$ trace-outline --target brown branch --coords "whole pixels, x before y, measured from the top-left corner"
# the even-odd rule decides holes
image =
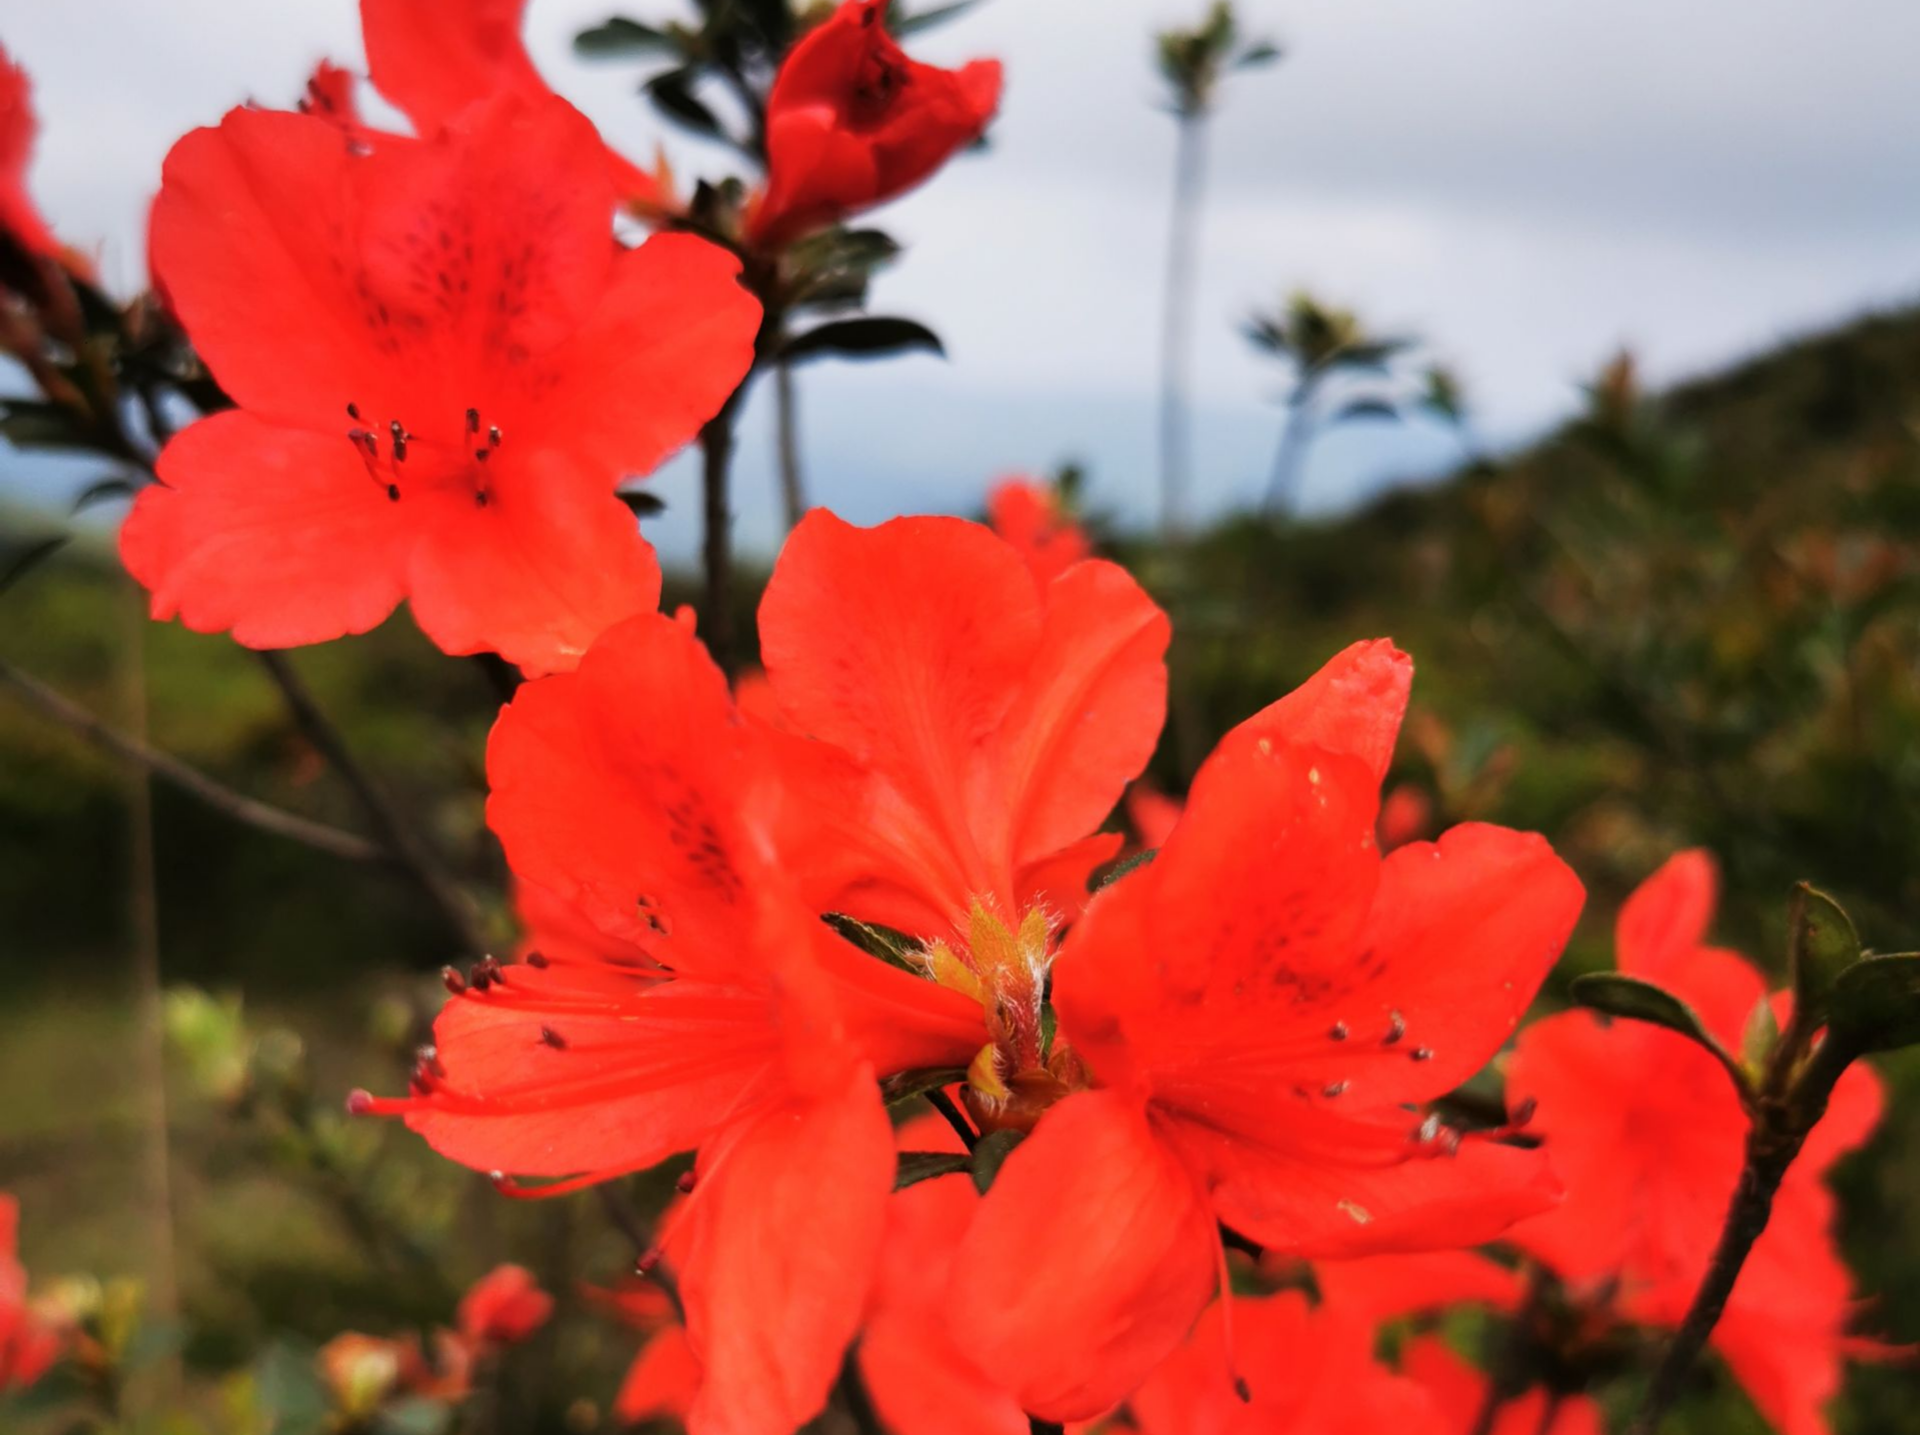
[[[28,706],[60,724],[97,749],[125,762],[142,768],[181,791],[238,822],[346,860],[378,863],[389,859],[378,846],[355,834],[308,819],[259,801],[226,786],[179,759],[146,746],[122,734],[58,692],[8,664],[0,663],[0,683],[14,692]]]
[[[705,611],[701,614],[702,636],[716,663],[730,676],[736,671],[733,649],[733,565],[729,495],[728,491],[733,442],[734,414],[747,380],[700,431],[699,444],[702,455],[704,527]]]
[[[472,956],[484,954],[487,944],[474,909],[428,842],[353,755],[343,736],[320,707],[284,653],[266,649],[257,655],[280,691],[298,727],[353,792],[381,842],[396,863],[428,896],[449,930]]]

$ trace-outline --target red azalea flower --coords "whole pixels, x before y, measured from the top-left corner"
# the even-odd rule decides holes
[[[1516,1273],[1475,1252],[1464,1250],[1437,1250],[1322,1262],[1313,1267],[1316,1283],[1324,1302],[1375,1326],[1404,1316],[1438,1312],[1454,1306],[1473,1304],[1500,1311],[1514,1310],[1521,1298],[1521,1282]]]
[[[758,246],[773,248],[904,193],[929,177],[957,150],[979,138],[998,105],[1002,71],[998,61],[976,61],[952,72],[911,60],[887,34],[882,21],[885,0],[845,0],[831,16],[801,39],[783,61],[768,99],[766,131],[768,182],[749,214],[748,238]]]
[[[1426,1334],[1408,1342],[1401,1355],[1402,1370],[1426,1392],[1442,1415],[1441,1429],[1453,1435],[1472,1430],[1486,1399],[1487,1377],[1452,1352],[1440,1336]],[[1488,1435],[1605,1435],[1605,1425],[1597,1403],[1583,1396],[1552,1396],[1544,1389],[1534,1389],[1502,1403]]]
[[[457,1328],[462,1337],[475,1347],[514,1345],[526,1341],[546,1323],[553,1311],[554,1299],[540,1288],[531,1272],[517,1265],[503,1263],[474,1285],[460,1301],[457,1312]]]
[[[1087,535],[1067,509],[1054,486],[1022,478],[1009,478],[997,483],[988,496],[988,519],[995,532],[1024,555],[1036,581],[1043,587],[1067,568],[1089,556],[1092,547]]]
[[[668,1293],[655,1282],[639,1277],[610,1292],[587,1292],[607,1303],[622,1321],[644,1334],[645,1343],[625,1376],[612,1408],[621,1423],[631,1425],[665,1417],[684,1424],[699,1392],[703,1373]]]
[[[26,1389],[37,1382],[59,1356],[62,1343],[59,1332],[39,1317],[27,1303],[28,1274],[17,1258],[18,1203],[12,1196],[0,1192],[0,1394]]]
[[[167,445],[120,538],[127,568],[152,591],[152,612],[262,648],[317,642],[374,627],[406,596],[422,629],[453,654],[491,649],[534,671],[567,667],[606,625],[658,602],[659,568],[613,488],[687,442],[747,371],[759,314],[724,250],[685,235],[659,235],[635,251],[619,251],[609,236],[613,204],[592,125],[562,102],[505,99],[475,108],[433,140],[387,139],[368,154],[353,151],[327,119],[241,109],[178,142],[168,160],[151,239],[160,280],[196,347],[239,408],[196,422]]]
[[[1131,785],[1126,793],[1125,804],[1128,821],[1141,848],[1158,850],[1177,824],[1184,809],[1182,800],[1160,791],[1149,779],[1142,778]]]
[[[1191,1334],[1133,1393],[1128,1402],[1140,1435],[1382,1435],[1460,1435],[1469,1425],[1444,1420],[1427,1393],[1415,1382],[1390,1370],[1375,1358],[1372,1326],[1328,1305],[1313,1307],[1299,1291],[1211,1305]]]
[[[1711,1055],[1677,1033],[1636,1021],[1608,1024],[1577,1010],[1539,1022],[1522,1034],[1507,1075],[1513,1099],[1537,1102],[1536,1124],[1569,1191],[1564,1206],[1518,1227],[1512,1236],[1570,1283],[1599,1291],[1618,1282],[1621,1315],[1659,1327],[1679,1323],[1714,1249],[1742,1163],[1747,1120],[1726,1074]],[[1881,1113],[1882,1089],[1872,1070],[1856,1064],[1837,1083],[1829,1108],[1781,1186],[1768,1227],[1753,1249],[1712,1341],[1765,1416],[1789,1435],[1825,1435],[1822,1406],[1839,1388],[1852,1283],[1834,1245],[1834,1204],[1823,1178],[1837,1157],[1865,1141]],[[1767,996],[1763,977],[1737,953],[1703,945],[1715,904],[1717,879],[1710,856],[1696,850],[1675,856],[1636,891],[1623,908],[1616,931],[1619,969],[1681,995],[1728,1050],[1740,1051],[1747,1020]]]
[[[386,1103],[357,1095],[355,1109],[400,1113],[442,1153],[481,1169],[572,1178],[542,1189],[558,1192],[698,1147],[694,1192],[671,1220],[664,1246],[680,1277],[691,1358],[705,1377],[687,1420],[693,1431],[791,1430],[821,1407],[859,1320],[878,1250],[893,1173],[893,1142],[873,1072],[962,1061],[982,1037],[978,1012],[960,998],[865,956],[796,902],[765,839],[777,801],[759,731],[738,716],[723,680],[685,624],[645,614],[605,634],[575,672],[524,685],[500,718],[489,748],[490,819],[516,872],[644,955],[565,950],[504,967],[483,963],[441,1014],[410,1098]]]
[[[57,264],[82,278],[92,278],[92,265],[82,257],[73,254],[58,241],[31,197],[26,181],[38,125],[32,106],[31,85],[25,71],[11,60],[4,48],[0,46],[0,233],[29,255]]]
[[[1407,658],[1382,641],[1349,648],[1305,686],[1230,733],[1197,776],[1185,813],[1154,861],[1101,892],[1067,936],[1053,975],[1058,1028],[1047,1070],[1073,1091],[1051,1107],[1006,1162],[964,1239],[951,1292],[968,1353],[1042,1419],[1078,1418],[1112,1404],[1176,1344],[1216,1288],[1220,1221],[1268,1247],[1308,1256],[1472,1245],[1552,1202],[1554,1186],[1539,1153],[1455,1137],[1407,1112],[1477,1072],[1509,1036],[1563,944],[1583,899],[1579,882],[1540,837],[1472,824],[1381,858],[1372,837],[1379,792],[1412,675]],[[1002,1081],[1017,1090],[1026,1075],[1003,1048]]]
[[[553,95],[533,65],[521,36],[526,0],[361,0],[363,36],[371,80],[383,96],[408,116],[417,134],[431,137],[472,104],[500,95],[512,95],[535,104]],[[648,214],[672,208],[671,174],[662,158],[651,175],[603,145],[608,170],[620,202]]]

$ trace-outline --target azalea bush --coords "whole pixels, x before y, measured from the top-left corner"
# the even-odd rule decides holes
[[[27,1430],[415,1434],[681,1426],[697,1435],[1062,1431],[1564,1435],[1734,1426],[1821,1435],[1853,1364],[1898,1368],[1915,1333],[1867,1302],[1842,1253],[1832,1171],[1889,1119],[1881,1057],[1920,1042],[1920,965],[1896,924],[1861,932],[1816,869],[1783,890],[1767,950],[1719,946],[1720,864],[1683,840],[1649,860],[1573,969],[1593,839],[1488,821],[1516,766],[1417,706],[1414,657],[1367,631],[1292,656],[1286,683],[1222,629],[1203,587],[1234,535],[1181,532],[1182,395],[1170,385],[1168,532],[1153,542],[1107,530],[1076,473],[982,483],[984,521],[915,514],[863,529],[806,502],[789,371],[816,358],[939,346],[923,322],[868,312],[869,279],[900,247],[866,218],[988,134],[1003,78],[990,58],[948,71],[912,58],[912,33],[967,7],[705,3],[692,21],[615,17],[577,37],[583,58],[633,66],[661,117],[728,147],[731,169],[690,183],[662,159],[617,154],[528,60],[514,1],[361,0],[370,83],[411,129],[364,119],[357,75],[322,63],[303,96],[241,107],[172,146],[150,218],[150,291],[116,296],[40,218],[22,182],[35,124],[24,74],[0,72],[0,302],[21,384],[2,421],[13,445],[90,453],[111,470],[89,497],[127,502],[116,551],[162,641],[256,672],[297,745],[285,793],[241,788],[9,663],[6,693],[132,774],[141,1017],[128,1042],[157,1108],[147,1283],[134,1249],[86,1276],[27,1275],[16,1234],[62,1223],[60,1205],[0,1198],[0,1411]],[[150,788],[213,826],[350,871],[305,999],[268,1009],[169,976],[150,904],[156,865],[198,858],[154,843]],[[1324,379],[1384,410],[1462,415],[1454,380],[1390,368],[1407,347],[1303,296],[1253,337],[1295,367],[1293,423],[1318,421]],[[187,1205],[239,1170],[279,1203],[232,1209],[305,1265],[256,1263],[228,1304],[174,1264],[175,1170]],[[735,570],[733,452],[740,404],[763,382],[777,395],[786,537],[768,573]],[[1160,47],[1190,137],[1224,70],[1277,59],[1220,5]],[[652,471],[685,447],[700,454],[704,538],[697,575],[665,575],[646,537]],[[434,714],[430,761],[369,762],[327,663],[368,663],[390,707]],[[1493,588],[1631,679],[1687,630],[1607,649],[1597,606],[1499,574]],[[1593,431],[1642,507],[1666,501],[1674,454],[1601,391]],[[359,959],[353,906],[402,894],[404,951],[389,970]],[[31,603],[46,542],[13,555],[4,602]],[[253,699],[204,680],[189,693],[207,723]],[[1698,706],[1646,719],[1690,754]],[[1665,571],[1635,589],[1679,610],[1688,585]],[[1274,486],[1284,497],[1308,430],[1288,428]],[[1258,542],[1289,543],[1290,519],[1262,514]],[[298,796],[321,773],[339,800]]]

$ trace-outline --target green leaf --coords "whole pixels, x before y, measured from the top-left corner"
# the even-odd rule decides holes
[[[1771,1001],[1763,1000],[1756,1003],[1743,1030],[1741,1049],[1741,1059],[1748,1072],[1757,1073],[1765,1070],[1780,1036],[1780,1030]]]
[[[1158,848],[1147,848],[1119,860],[1094,880],[1092,888],[1096,892],[1114,884],[1135,871],[1151,863],[1157,856]]]
[[[98,446],[94,432],[72,409],[64,405],[40,400],[6,399],[0,406],[0,435],[17,448],[53,448],[95,450]]]
[[[1792,909],[1789,957],[1794,998],[1816,1019],[1825,1011],[1828,997],[1841,974],[1862,959],[1861,942],[1849,917],[1834,899],[1803,882],[1796,886]]]
[[[967,1076],[966,1068],[955,1067],[951,1068],[919,1068],[893,1074],[879,1082],[883,1100],[888,1104],[893,1104],[965,1081]]]
[[[69,541],[67,535],[55,535],[29,542],[0,552],[0,594],[4,594],[31,571],[49,558]]]
[[[1722,1063],[1744,1098],[1751,1096],[1751,1084],[1744,1070],[1708,1029],[1691,1006],[1677,996],[1653,984],[1618,973],[1592,973],[1575,978],[1570,989],[1576,1003],[1607,1015],[1646,1022],[1667,1028],[1696,1042]]]
[[[789,362],[825,354],[833,354],[845,357],[877,357],[920,348],[944,357],[944,348],[934,332],[916,321],[892,317],[862,317],[825,324],[790,339],[779,356]]]
[[[972,1178],[977,1191],[983,1196],[988,1192],[1007,1158],[1024,1138],[1025,1133],[1014,1130],[998,1130],[982,1138],[971,1153],[970,1166]]]
[[[970,1161],[968,1155],[955,1153],[903,1151],[897,1154],[896,1171],[893,1189],[899,1191],[923,1181],[970,1171]]]
[[[1234,66],[1241,69],[1254,68],[1273,63],[1283,58],[1285,52],[1280,46],[1271,42],[1263,41],[1252,44],[1238,54],[1233,61]]]
[[[1343,404],[1331,417],[1331,422],[1338,423],[1361,419],[1397,421],[1402,417],[1398,407],[1385,399],[1368,397],[1355,399]]]
[[[665,512],[667,507],[665,499],[650,490],[637,489],[635,490],[617,490],[615,496],[625,503],[637,518],[644,518],[656,516]]]
[[[92,482],[78,494],[71,505],[71,512],[77,514],[97,503],[133,497],[141,486],[132,480],[121,477],[111,477]]]
[[[676,37],[669,33],[623,16],[614,16],[599,25],[577,33],[573,42],[576,53],[585,57],[602,58],[680,52],[681,47]]]
[[[944,4],[910,15],[896,15],[889,20],[889,27],[896,38],[903,38],[926,31],[956,18],[977,5],[980,0],[953,0],[953,3]]]
[[[1827,1015],[1830,1039],[1838,1040],[1854,1055],[1920,1044],[1920,953],[1867,956],[1838,975],[1829,994]]]
[[[693,132],[712,138],[726,139],[727,135],[719,119],[708,106],[692,93],[692,86],[697,74],[690,66],[667,71],[648,80],[641,88],[665,115]]]
[[[894,929],[860,920],[840,913],[826,913],[822,919],[843,937],[867,954],[920,977],[926,977],[928,969],[920,954],[922,949],[914,939]]]

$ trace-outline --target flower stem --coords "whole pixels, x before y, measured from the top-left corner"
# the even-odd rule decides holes
[[[1629,1435],[1655,1435],[1717,1323],[1753,1247],[1766,1228],[1779,1186],[1815,1123],[1824,1113],[1831,1090],[1850,1058],[1829,1040],[1816,1050],[1789,1092],[1777,1097],[1762,1097],[1747,1137],[1745,1159],[1719,1239],[1702,1280],[1655,1373]]]
[[[337,727],[327,717],[284,653],[267,649],[258,653],[263,665],[281,693],[296,724],[338,776],[349,786],[380,840],[398,866],[411,877],[437,909],[449,931],[469,955],[479,956],[488,946],[471,905],[428,842],[355,758]]]
[[[733,446],[734,415],[745,383],[700,431],[699,440],[703,463],[705,604],[702,619],[703,638],[716,663],[730,678],[737,668],[733,648],[733,564],[728,487]]]
[[[969,1152],[974,1149],[980,1138],[966,1117],[954,1104],[945,1092],[936,1087],[925,1093],[929,1102],[956,1132]]]
[[[357,835],[274,807],[227,787],[188,764],[148,746],[112,728],[52,688],[6,664],[0,662],[0,685],[12,690],[24,703],[66,727],[88,744],[124,762],[138,766],[232,820],[349,861],[380,862],[387,859],[381,848]]]

